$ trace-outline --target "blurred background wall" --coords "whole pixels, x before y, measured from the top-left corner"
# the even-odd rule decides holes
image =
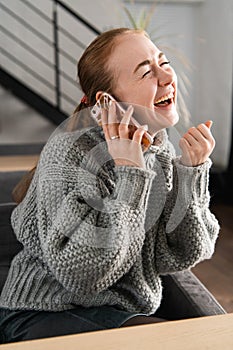
[[[76,81],[76,63],[86,46],[97,34],[72,15],[72,11],[79,15],[99,32],[118,26],[132,26],[126,13],[125,6],[137,22],[143,11],[152,15],[147,30],[155,42],[167,55],[178,73],[189,79],[190,84],[182,80],[183,86],[187,93],[185,100],[191,115],[189,125],[194,125],[209,119],[214,120],[213,133],[216,139],[216,147],[212,157],[215,173],[226,172],[229,167],[232,133],[232,87],[233,65],[233,0],[168,0],[156,1],[76,0],[65,0],[61,1],[41,0],[36,2],[31,0],[0,0],[0,61],[2,70],[22,83],[56,107],[57,102],[56,89],[56,64],[59,63],[59,84],[60,92],[59,111],[69,116],[82,96]],[[44,143],[57,125],[40,111],[32,109],[23,101],[13,96],[15,91],[0,82],[0,148],[4,154],[6,146],[23,144]],[[181,114],[181,122],[175,134],[171,134],[175,141],[186,128]],[[55,41],[54,24],[55,18],[57,29],[57,58],[55,54]],[[184,57],[190,62],[190,70],[184,62]],[[68,7],[68,12],[62,4]]]

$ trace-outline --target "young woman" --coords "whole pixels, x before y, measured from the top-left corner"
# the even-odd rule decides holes
[[[23,244],[24,248],[13,260],[0,300],[0,327],[2,342],[9,342],[123,326],[127,324],[162,321],[154,314],[160,305],[162,294],[160,275],[190,268],[200,261],[211,257],[219,229],[216,219],[209,211],[208,174],[211,163],[209,157],[214,147],[214,141],[208,123],[191,128],[180,140],[181,156],[176,157],[172,146],[168,139],[165,128],[175,125],[178,120],[176,109],[177,82],[175,73],[165,55],[150,40],[144,32],[120,28],[103,33],[93,41],[85,51],[78,64],[78,76],[81,87],[85,95],[77,109],[68,130],[54,134],[44,148],[31,183],[26,195],[12,213],[12,226],[19,241]],[[114,102],[104,109],[99,102],[103,92],[109,93],[118,101],[122,101],[126,111],[119,116],[118,104]],[[97,124],[92,116],[94,106],[99,108],[101,126]],[[131,129],[132,117],[142,126]],[[152,143],[146,145],[142,142],[146,137]]]

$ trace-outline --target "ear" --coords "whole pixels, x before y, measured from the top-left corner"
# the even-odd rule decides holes
[[[96,94],[96,100],[97,102],[100,98],[103,92],[104,91],[98,91]]]

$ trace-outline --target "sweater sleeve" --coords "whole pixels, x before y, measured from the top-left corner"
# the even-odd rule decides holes
[[[203,260],[211,257],[214,251],[215,242],[217,238],[219,230],[219,225],[214,215],[210,212],[209,205],[210,196],[208,188],[209,176],[209,169],[212,161],[208,160],[203,164],[196,167],[189,167],[183,166],[180,162],[178,157],[173,162],[174,167],[173,178],[173,188],[168,194],[163,212],[161,217],[156,244],[156,263],[158,271],[163,274],[186,269],[191,267]]]
[[[131,268],[142,248],[145,236],[144,223],[147,200],[154,172],[133,167],[115,167],[115,187],[109,196],[103,198],[98,185],[97,176],[78,165],[72,169],[62,164],[50,164],[40,177],[39,186],[38,203],[39,233],[44,259],[55,278],[69,291],[84,296],[88,294],[96,294],[112,285]]]

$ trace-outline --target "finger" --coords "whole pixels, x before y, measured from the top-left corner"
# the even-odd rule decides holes
[[[196,141],[199,141],[200,133],[196,128],[197,127],[191,127],[184,136],[188,135],[193,137]]]
[[[107,110],[103,108],[101,110],[101,121],[102,125],[107,125],[108,123],[108,119]]]
[[[134,132],[132,140],[138,143],[139,144],[141,144],[143,135],[144,135],[144,133],[148,131],[148,125],[143,125],[141,126]]]
[[[213,140],[213,136],[209,128],[204,124],[200,124],[197,126],[197,130],[199,131],[203,138],[202,141],[205,142],[212,142]],[[201,136],[200,139],[201,141]]]
[[[179,146],[184,154],[186,155],[189,154],[190,146],[189,142],[184,138],[181,138],[179,142]]]
[[[204,137],[209,140],[211,137],[212,139],[212,134],[209,128],[203,123],[201,125],[200,123],[197,127],[197,128]]]
[[[191,128],[191,130],[189,130],[189,134],[190,134],[195,138],[198,143],[202,144],[206,143],[206,141],[210,138],[211,134],[210,132],[209,135],[205,134],[203,134],[202,130],[201,130],[197,128]],[[206,126],[203,127],[207,128]]]
[[[114,102],[112,101],[110,101],[109,108],[108,117],[108,121],[107,126],[108,124],[108,130],[110,138],[118,135],[118,127],[116,111],[116,106]]]
[[[133,110],[133,106],[132,105],[128,106],[128,107],[122,118],[121,123],[123,124],[127,124],[128,126],[130,118],[132,116]]]
[[[209,120],[205,122],[205,125],[210,129],[211,129],[213,122],[212,120]]]
[[[129,130],[128,128],[129,122],[133,112],[133,107],[131,106],[129,106],[126,111],[123,117],[119,126],[119,136],[122,138],[128,138],[129,136]]]
[[[110,137],[107,125],[108,120],[107,111],[106,109],[102,109],[101,112],[101,118],[102,126],[105,136],[106,140],[109,140],[110,138]]]
[[[193,135],[194,134],[196,133],[191,134],[193,133],[190,132],[187,132],[184,136],[183,134],[183,139],[185,139],[189,146],[196,146],[198,143],[198,138]]]

